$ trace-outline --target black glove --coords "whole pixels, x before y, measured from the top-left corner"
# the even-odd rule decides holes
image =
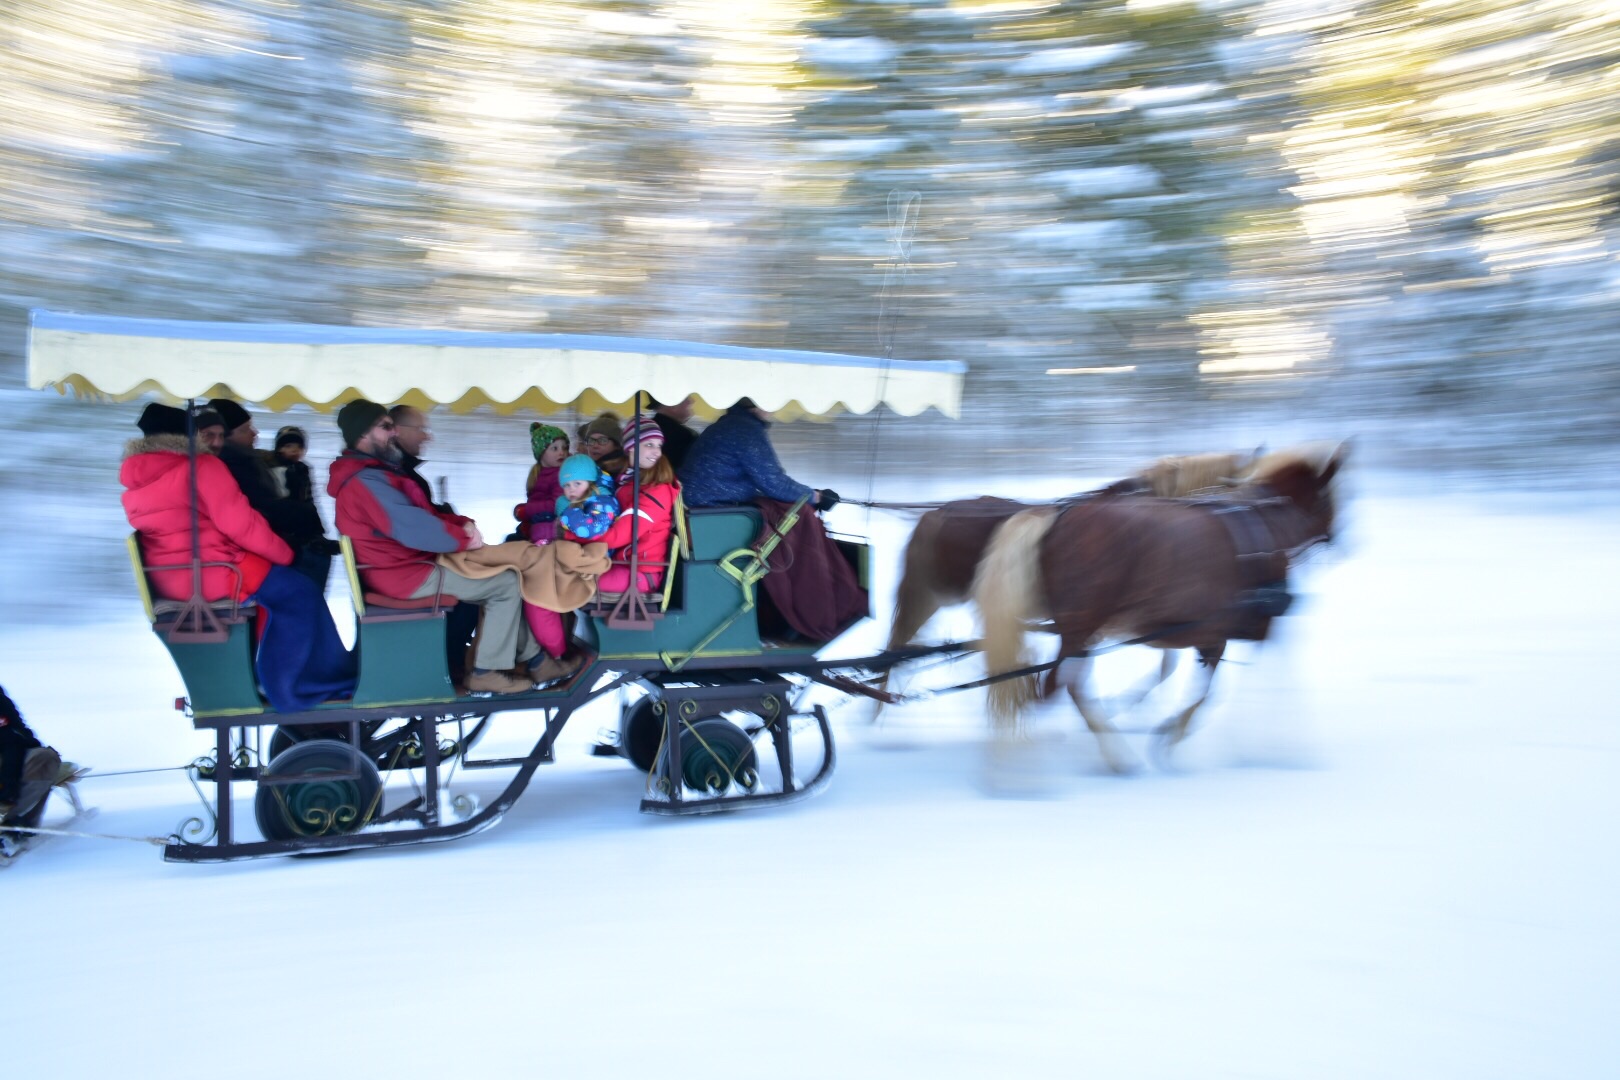
[[[834,491],[830,489],[821,489],[818,494],[816,509],[821,512],[831,509],[841,501],[841,497]]]

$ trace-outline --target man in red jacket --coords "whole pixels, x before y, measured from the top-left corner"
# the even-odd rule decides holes
[[[345,405],[337,417],[347,448],[331,467],[328,491],[335,501],[338,531],[351,538],[367,589],[399,599],[428,599],[439,593],[483,607],[483,619],[474,664],[464,683],[470,692],[516,693],[532,689],[543,655],[523,619],[519,577],[515,571],[481,579],[469,578],[436,564],[436,555],[482,547],[484,542],[472,519],[436,510],[419,487],[401,471],[403,454],[394,434],[395,423],[383,406],[360,398]],[[515,663],[522,676],[509,674]]]

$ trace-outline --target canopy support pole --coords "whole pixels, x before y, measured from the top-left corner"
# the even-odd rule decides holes
[[[190,520],[192,551],[191,570],[192,594],[184,603],[167,632],[167,639],[173,643],[218,644],[228,640],[229,633],[210,603],[202,595],[202,563],[200,546],[199,495],[195,399],[187,399],[186,422],[190,491]]]
[[[645,630],[653,628],[655,621],[640,588],[639,543],[639,498],[641,490],[641,473],[639,462],[640,441],[639,436],[629,462],[632,476],[631,525],[627,586],[607,618],[608,625],[616,628]],[[632,431],[637,432],[642,407],[643,391],[637,390],[633,399],[633,408],[630,422]]]

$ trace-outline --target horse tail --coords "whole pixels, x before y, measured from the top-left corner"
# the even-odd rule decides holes
[[[992,676],[1024,666],[1025,623],[1037,614],[1040,581],[1039,544],[1056,519],[1057,511],[1049,506],[1022,512],[1012,517],[996,531],[975,576],[973,594],[984,625],[983,646],[987,669]],[[1038,679],[1034,674],[990,684],[989,697],[992,717],[1000,724],[1012,723],[1026,704],[1039,698]]]

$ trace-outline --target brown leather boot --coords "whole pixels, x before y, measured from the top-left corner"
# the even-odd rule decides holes
[[[554,658],[542,652],[540,662],[529,666],[529,675],[537,685],[543,685],[564,679],[574,674],[580,668],[580,657],[572,657]]]
[[[469,673],[465,681],[468,692],[488,692],[498,694],[510,694],[528,692],[533,686],[528,680],[516,677],[505,671],[489,671],[480,673],[476,672]]]

